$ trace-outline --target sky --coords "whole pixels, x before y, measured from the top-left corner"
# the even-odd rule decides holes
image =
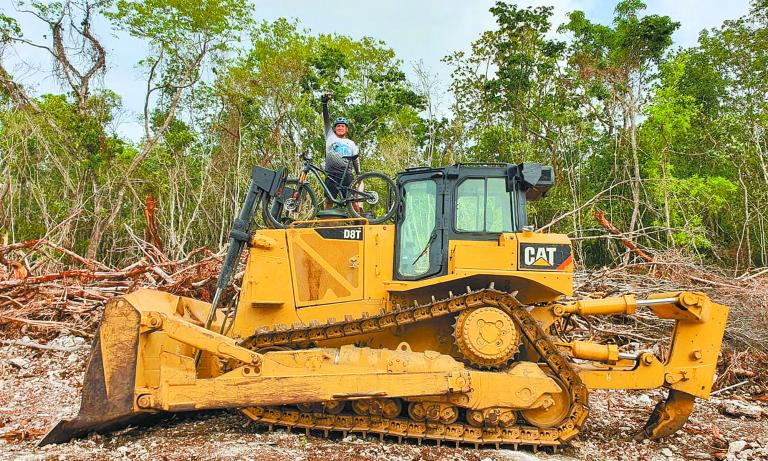
[[[252,0],[257,19],[271,21],[281,17],[296,18],[313,33],[338,33],[357,38],[368,36],[384,41],[403,62],[403,71],[413,77],[413,65],[419,62],[437,78],[445,93],[450,77],[450,69],[440,61],[445,56],[459,50],[466,50],[481,33],[494,27],[495,21],[489,10],[495,0],[362,0],[336,3],[314,0]],[[108,69],[104,79],[104,85],[121,95],[126,109],[116,125],[117,133],[138,141],[142,133],[139,115],[143,108],[143,72],[135,66],[147,50],[140,40],[109,34],[106,22],[95,26],[108,51]],[[668,15],[682,24],[674,36],[675,46],[689,47],[696,44],[701,29],[717,27],[725,20],[738,18],[748,12],[749,0],[647,0],[646,14]],[[33,94],[61,91],[61,86],[50,74],[52,59],[43,51],[20,46],[6,52],[3,58],[16,79],[29,88]],[[526,0],[515,2],[520,6],[554,5],[553,24],[558,25],[566,21],[568,12],[581,9],[593,21],[610,24],[617,1],[581,0]],[[0,6],[0,11],[18,19],[27,38],[40,41],[46,30],[30,16],[17,13],[9,6]],[[449,97],[446,93],[444,100],[446,106]]]

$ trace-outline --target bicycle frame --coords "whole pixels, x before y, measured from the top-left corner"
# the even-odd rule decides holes
[[[294,191],[293,198],[298,199],[301,186],[308,183],[307,178],[310,172],[313,174],[320,184],[324,192],[324,197],[333,203],[338,206],[343,206],[348,203],[364,201],[372,196],[363,191],[353,189],[343,185],[344,180],[349,172],[350,161],[348,162],[342,175],[340,181],[337,181],[331,176],[314,164],[307,158],[298,179],[298,183],[296,191]],[[329,179],[335,184],[337,189],[342,197],[341,199],[337,199],[332,195],[330,190],[325,183],[325,179]],[[358,195],[357,198],[350,197],[350,191],[352,195]]]

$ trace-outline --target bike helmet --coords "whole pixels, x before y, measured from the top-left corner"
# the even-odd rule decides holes
[[[349,127],[349,122],[346,118],[342,117],[338,117],[340,118],[336,118],[333,124],[334,129],[337,125],[338,125],[342,124],[348,127]]]

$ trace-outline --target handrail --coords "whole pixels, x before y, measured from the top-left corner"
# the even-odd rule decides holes
[[[488,166],[503,167],[507,167],[514,164],[506,162],[459,162],[453,166]]]
[[[297,225],[315,224],[319,223],[340,222],[344,223],[350,221],[354,223],[359,221],[361,225],[368,225],[370,221],[366,218],[362,217],[355,217],[353,218],[322,219],[304,220],[292,221],[294,222],[290,223],[289,228],[293,228],[298,227]]]

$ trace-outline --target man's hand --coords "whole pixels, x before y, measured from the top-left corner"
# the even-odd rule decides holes
[[[333,94],[331,93],[323,93],[321,97],[321,101],[324,103],[326,103],[331,99],[332,99]]]

